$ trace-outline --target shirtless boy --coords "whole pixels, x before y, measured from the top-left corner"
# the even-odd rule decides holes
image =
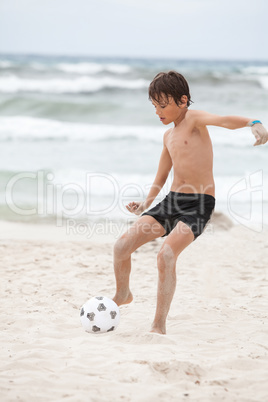
[[[151,331],[162,334],[166,334],[166,319],[176,287],[176,261],[180,253],[201,234],[210,218],[215,205],[215,188],[213,174],[213,150],[207,127],[211,125],[234,129],[250,126],[256,140],[255,145],[265,144],[268,140],[268,133],[260,121],[238,116],[222,116],[210,114],[204,111],[188,110],[191,100],[188,84],[184,77],[177,72],[171,71],[167,73],[160,73],[154,78],[149,87],[149,97],[163,125],[174,123],[174,127],[166,131],[163,138],[163,147],[156,176],[146,199],[142,202],[130,202],[126,207],[130,212],[140,216],[131,228],[116,241],[114,248],[114,267],[116,282],[116,293],[113,300],[119,305],[130,303],[133,297],[129,287],[129,279],[131,268],[131,254],[142,245],[161,236],[166,237],[157,256],[158,274],[157,307]],[[145,212],[150,206],[164,185],[172,167],[174,171],[174,178],[169,193],[159,204]]]

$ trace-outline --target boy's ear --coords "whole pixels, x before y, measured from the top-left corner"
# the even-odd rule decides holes
[[[188,97],[186,95],[182,95],[181,99],[180,100],[180,105],[182,108],[187,107],[187,105]]]

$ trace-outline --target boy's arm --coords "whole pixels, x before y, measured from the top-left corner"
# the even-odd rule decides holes
[[[263,127],[261,122],[258,120],[253,120],[246,117],[236,116],[221,116],[212,114],[202,111],[193,111],[193,115],[194,121],[196,126],[203,126],[212,125],[222,127],[229,129],[236,129],[246,127],[251,127],[251,130],[256,139],[255,145],[265,144],[268,140],[268,134],[267,130]]]
[[[168,130],[164,136],[164,142],[162,151],[159,162],[158,168],[155,179],[147,196],[145,201],[141,203],[137,202],[130,202],[126,207],[129,211],[138,215],[142,213],[146,209],[150,206],[164,185],[166,181],[170,171],[172,167],[172,161],[168,150],[165,144],[167,135],[170,130]]]

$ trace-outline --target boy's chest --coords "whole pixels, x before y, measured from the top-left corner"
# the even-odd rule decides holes
[[[200,136],[198,130],[193,132],[185,131],[180,130],[178,131],[173,130],[167,139],[166,145],[172,159],[178,157],[187,156],[195,151],[198,147],[200,140]]]

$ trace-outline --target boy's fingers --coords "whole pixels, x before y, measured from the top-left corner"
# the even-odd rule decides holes
[[[257,132],[257,130],[254,130],[253,134],[254,134],[256,141],[254,144],[254,146],[259,145],[260,145],[261,141],[261,137]]]
[[[267,133],[263,136],[262,140],[262,144],[265,144],[268,140],[268,133]]]
[[[260,144],[265,144],[266,140],[267,142],[266,136],[267,138],[267,133],[265,129],[262,126],[260,130],[259,128],[256,133],[256,139],[259,140]]]
[[[252,130],[252,132],[254,135],[256,139],[254,146],[264,144],[268,141],[268,133],[266,129],[260,124],[257,124],[255,128],[253,125]]]
[[[255,141],[254,146],[259,145],[260,145],[260,141],[261,139],[257,136],[255,136],[256,140],[256,143]]]
[[[127,208],[129,212],[134,212],[138,209],[138,205],[134,202],[129,203],[127,206],[126,204],[126,208]]]

